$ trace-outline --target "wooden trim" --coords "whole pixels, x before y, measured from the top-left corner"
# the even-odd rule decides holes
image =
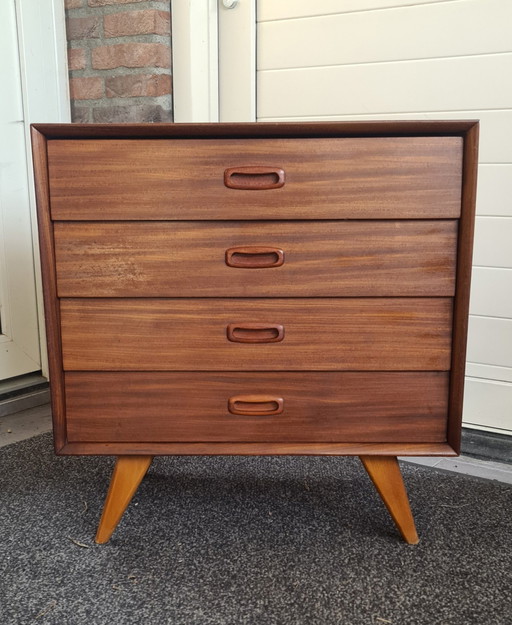
[[[456,291],[454,301],[451,375],[450,384],[447,439],[449,443],[458,454],[460,453],[463,400],[468,324],[473,244],[473,235],[474,231],[478,157],[479,122],[475,122],[469,127],[464,139],[462,189],[462,210],[459,222],[457,263],[456,278]]]
[[[120,125],[102,124],[34,124],[35,128],[48,139],[93,139],[154,138],[158,139],[177,138],[212,138],[291,137],[295,138],[346,137],[358,136],[363,137],[402,136],[464,136],[479,122],[476,120],[409,120],[405,121],[336,122],[324,123],[311,122],[281,123],[266,122],[254,123],[181,124],[124,124]]]
[[[414,456],[457,456],[456,451],[449,445],[445,443],[345,443],[312,443],[308,444],[300,443],[147,443],[69,443],[56,451],[60,455],[243,455],[291,455],[328,456],[351,455]]]
[[[48,363],[51,382],[50,387],[54,429],[54,444],[57,452],[62,448],[66,441],[65,434],[65,407],[64,384],[62,362],[62,352],[60,336],[60,315],[57,294],[53,232],[52,223],[50,219],[48,169],[47,156],[47,140],[33,125],[31,131],[33,151],[33,161],[35,180],[35,190],[38,218],[39,242],[41,253],[41,263],[47,340],[49,345],[48,356]]]

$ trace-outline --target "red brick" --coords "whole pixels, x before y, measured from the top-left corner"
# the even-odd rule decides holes
[[[101,28],[101,20],[99,17],[92,16],[88,17],[68,18],[66,25],[67,34],[68,40],[88,38],[98,38],[101,34],[100,30]]]
[[[92,122],[92,108],[80,106],[76,106],[74,102],[71,102],[71,116],[72,122],[77,123],[88,123]]]
[[[170,47],[166,45],[157,43],[127,43],[108,46],[98,46],[92,50],[92,67],[95,69],[111,69],[119,67],[155,67],[170,68]]]
[[[70,9],[79,8],[83,6],[83,0],[65,0],[64,3],[65,9]]]
[[[68,50],[68,69],[72,71],[73,70],[78,70],[86,68],[86,60],[85,49],[81,48],[72,48]]]
[[[172,113],[170,109],[165,109],[161,106],[148,103],[149,104],[120,106],[106,106],[98,107],[93,109],[93,121],[96,123],[112,123],[135,122],[172,122]]]
[[[127,75],[108,78],[105,80],[106,92],[107,97],[134,97],[138,96],[155,97],[171,93],[171,77],[165,74],[155,75],[139,74],[141,75]]]
[[[88,6],[93,7],[97,7],[109,5],[123,4],[127,4],[132,3],[146,1],[144,0],[88,0]]]
[[[82,77],[78,78],[70,78],[70,96],[72,100],[77,100],[98,99],[104,97],[103,79],[99,77]]]
[[[154,34],[165,35],[170,33],[170,16],[169,12],[157,10],[137,10],[105,15],[104,20],[104,31],[106,37],[114,37],[135,35],[142,34]]]

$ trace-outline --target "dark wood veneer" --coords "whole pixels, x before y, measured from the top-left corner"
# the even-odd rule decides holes
[[[426,137],[332,138],[221,139],[141,140],[50,140],[48,144],[52,218],[56,220],[128,220],[307,219],[457,218],[460,214],[462,140],[458,137]],[[286,182],[282,187],[260,189],[228,188],[223,181],[227,164],[239,167],[273,166],[277,163],[285,170]]]
[[[389,456],[457,456],[457,454],[448,443],[366,443],[362,442],[350,443],[242,443],[238,442],[234,443],[197,442],[187,443],[123,443],[101,442],[90,443],[76,442],[67,442],[65,446],[56,452],[60,455],[211,455],[269,455],[334,456],[347,455],[358,456],[366,454]]]
[[[52,406],[54,443],[56,450],[62,449],[66,442],[65,399],[65,388],[63,376],[62,355],[60,325],[60,314],[57,297],[56,274],[56,266],[54,248],[53,228],[50,216],[50,201],[48,179],[47,138],[32,125],[31,130],[31,136],[33,151],[33,161],[35,180],[35,191],[38,217],[40,254],[45,314],[45,326],[48,349],[48,366],[51,383],[50,388]]]
[[[57,266],[58,293],[61,297],[263,297],[370,296],[454,296],[458,220],[403,221],[231,222],[56,222],[54,226]],[[284,257],[278,266],[264,267],[277,264],[279,250]],[[261,270],[244,269],[251,263]],[[274,253],[270,244],[262,248],[262,242],[273,243]]]
[[[272,370],[449,370],[451,357],[451,326],[452,298],[346,298],[286,299],[268,298],[227,299],[206,298],[202,299],[62,299],[60,303],[64,370],[226,370],[251,371]],[[267,327],[284,326],[284,339],[274,342],[274,333],[269,334],[269,340],[260,342],[233,342],[227,339],[228,325],[256,324]]]
[[[236,454],[359,455],[405,540],[415,544],[417,537],[395,456],[400,455],[455,455],[459,452],[476,184],[478,122],[450,121],[218,124],[34,125],[32,132],[56,453],[63,454],[117,454],[118,460],[96,541],[106,542],[155,454]]]
[[[456,277],[457,283],[454,302],[453,339],[452,350],[449,416],[447,432],[448,440],[458,455],[460,453],[463,398],[469,309],[475,214],[477,178],[479,126],[477,122],[469,128],[465,138],[463,158],[462,203],[462,210],[459,222]]]
[[[60,335],[60,313],[55,281],[55,261],[53,239],[53,226],[59,232],[60,225],[49,220],[50,195],[47,166],[47,140],[172,139],[213,138],[264,138],[293,137],[297,138],[352,137],[385,137],[389,136],[408,137],[461,137],[463,141],[462,182],[462,212],[459,221],[457,267],[458,284],[454,304],[454,328],[452,344],[449,409],[447,428],[448,441],[458,452],[462,403],[470,271],[471,246],[474,218],[478,132],[478,124],[475,120],[447,121],[431,121],[323,123],[205,124],[125,124],[120,126],[87,124],[37,124],[32,127],[40,235],[40,241],[45,301],[55,432],[56,450],[63,450],[66,441],[64,388],[62,380],[62,365]],[[94,453],[94,445],[88,447],[87,453]],[[98,447],[97,453],[108,453]],[[80,283],[80,275],[75,278]]]
[[[158,442],[165,440],[180,442],[338,442],[445,442],[448,390],[448,374],[444,372],[395,373],[379,372],[328,372],[201,373],[174,373],[66,372],[68,437],[71,442]],[[228,409],[229,398],[246,396],[267,397],[282,398],[282,411],[268,416],[234,416]]]
[[[216,124],[192,123],[169,124],[165,123],[143,124],[137,123],[115,124],[67,124],[53,123],[47,124],[39,123],[32,126],[48,139],[165,139],[169,138],[184,139],[197,137],[219,139],[231,137],[241,138],[268,137],[291,137],[298,138],[317,137],[348,137],[359,136],[363,137],[416,136],[457,136],[464,137],[478,124],[478,120],[384,120],[341,122],[298,122],[220,123]]]

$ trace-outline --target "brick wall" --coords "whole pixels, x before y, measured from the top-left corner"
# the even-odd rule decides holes
[[[72,121],[87,123],[172,121],[171,43],[170,38],[170,0],[156,1],[132,0],[65,0]]]

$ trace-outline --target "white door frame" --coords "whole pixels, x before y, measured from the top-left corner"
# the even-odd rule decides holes
[[[44,316],[37,230],[37,224],[30,138],[30,124],[38,122],[70,122],[69,92],[67,62],[67,48],[64,5],[63,0],[13,0],[15,8],[21,83],[26,161],[30,212],[30,224],[34,262],[37,314],[39,329],[41,368],[43,375],[48,376],[46,345],[44,326]],[[20,330],[16,328],[16,310],[11,310],[9,322],[12,336],[19,334]],[[8,265],[4,268],[8,277],[16,269]],[[4,236],[9,236],[9,232],[5,232]]]
[[[218,32],[217,21],[218,7],[217,0],[171,0],[173,63],[173,108],[174,122],[218,122]]]
[[[172,0],[173,82],[174,122],[248,122],[256,120],[256,0]],[[238,50],[234,56],[231,50]]]
[[[219,39],[218,53],[219,57],[219,121],[228,122],[256,122],[256,0],[240,0],[232,8],[228,9],[223,5],[230,4],[228,0],[220,3],[218,19]]]
[[[16,7],[19,43],[27,158],[35,270],[40,342],[41,366],[43,375],[48,377],[48,368],[42,287],[34,183],[32,169],[32,153],[30,139],[30,124],[43,122],[50,123],[71,122],[67,51],[67,43],[64,0],[16,0]]]

